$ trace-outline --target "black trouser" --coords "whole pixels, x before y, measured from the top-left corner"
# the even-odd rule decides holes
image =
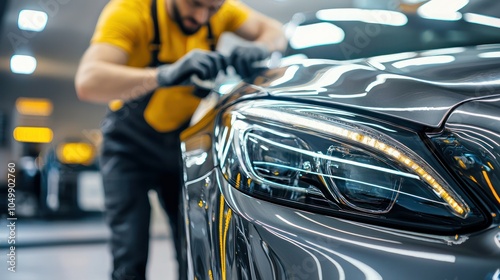
[[[149,243],[150,213],[151,208],[148,197],[148,191],[152,189],[157,191],[159,200],[169,217],[172,235],[178,261],[181,248],[178,233],[179,209],[180,172],[176,172],[169,174],[162,174],[161,178],[153,180],[149,177],[129,179],[126,173],[122,178],[112,179],[104,177],[105,203],[107,221],[111,229],[111,248],[113,259],[113,265],[112,280],[145,280]],[[164,279],[173,279],[166,275]],[[179,264],[179,274],[182,267]]]
[[[103,177],[107,221],[111,230],[111,248],[113,259],[112,280],[144,280],[148,255],[150,216],[150,206],[148,196],[149,190],[156,190],[160,201],[169,218],[173,240],[179,265],[179,275],[182,280],[185,276],[184,263],[181,259],[181,243],[179,237],[179,230],[184,228],[184,222],[182,227],[177,226],[179,218],[179,194],[181,186],[181,155],[179,133],[189,125],[185,124],[174,131],[162,133],[156,131],[146,123],[143,114],[151,97],[150,93],[142,98],[124,104],[123,108],[114,112],[109,112],[102,124],[103,141],[101,149],[100,166]],[[165,279],[172,279],[166,274]]]

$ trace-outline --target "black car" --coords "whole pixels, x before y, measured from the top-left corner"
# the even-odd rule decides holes
[[[182,134],[184,170],[183,211],[186,224],[188,272],[191,279],[500,279],[500,67],[500,45],[483,45],[456,50],[416,53],[409,58],[389,60],[377,61],[377,57],[352,63],[342,63],[326,60],[310,60],[266,71],[240,83],[228,94],[224,95],[206,115]]]
[[[370,22],[336,22],[331,31],[346,30],[344,40],[327,45],[298,48],[291,37],[288,55],[298,54],[310,58],[285,57],[279,67],[259,72],[241,81],[227,80],[215,88],[195,115],[192,126],[181,134],[183,159],[182,213],[185,224],[186,262],[190,279],[500,279],[500,43],[498,19],[472,12],[473,7],[487,7],[493,1],[471,1],[460,12],[429,15],[427,8],[410,14],[394,14],[394,22],[400,21],[399,31],[387,24],[363,47],[346,55],[341,51],[356,41],[356,26],[365,31]],[[309,30],[301,41],[311,43],[307,36],[318,35]],[[291,26],[307,25],[306,16],[301,15],[300,23]]]
[[[102,185],[102,179],[96,157],[97,152],[95,146],[89,142],[78,139],[68,139],[49,148],[43,155],[44,163],[40,170],[41,178],[38,202],[39,207],[38,212],[41,216],[46,217],[62,216],[63,217],[77,217],[84,214],[97,213],[101,213],[104,209],[104,193]]]

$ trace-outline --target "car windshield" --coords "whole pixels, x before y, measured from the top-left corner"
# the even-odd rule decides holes
[[[296,14],[287,25],[287,32],[289,39],[289,45],[286,55],[303,54],[310,58],[324,58],[338,60],[346,60],[395,53],[496,43],[500,43],[500,0],[432,0],[418,2],[414,1],[410,4],[402,2],[393,8],[374,8],[372,4],[369,9],[364,5],[354,8],[339,8],[325,9],[312,12]]]

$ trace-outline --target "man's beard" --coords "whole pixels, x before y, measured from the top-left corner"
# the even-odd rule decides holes
[[[175,1],[173,3],[173,10],[174,20],[177,24],[181,30],[185,35],[192,35],[194,34],[200,29],[202,25],[199,26],[195,29],[190,29],[186,27],[183,23],[183,19],[181,16]],[[190,18],[189,19],[195,22],[195,20]]]

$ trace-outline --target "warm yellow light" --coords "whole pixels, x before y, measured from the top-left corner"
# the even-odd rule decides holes
[[[241,173],[238,173],[237,176],[235,185],[236,189],[239,189],[240,188],[241,178]]]
[[[108,107],[109,107],[111,111],[117,111],[123,107],[124,106],[124,102],[121,100],[113,100],[109,102]]]
[[[59,145],[57,149],[57,156],[60,162],[64,164],[77,164],[88,165],[92,163],[95,155],[95,151],[94,147],[90,144],[82,142],[73,142],[71,143],[64,143]]]
[[[487,162],[487,165],[493,170],[494,170],[494,166],[490,163],[492,162]]]
[[[16,108],[19,113],[23,115],[42,116],[50,116],[53,110],[53,106],[52,102],[48,99],[40,98],[18,98],[16,101]]]
[[[466,209],[460,205],[428,172],[408,157],[395,148],[391,147],[380,142],[376,140],[375,148],[381,151],[390,156],[414,170],[423,180],[427,182],[442,199],[447,202],[450,207],[457,213],[460,215],[464,215]],[[370,142],[365,138],[371,138],[368,136],[364,136],[364,141]]]
[[[38,143],[50,143],[53,137],[53,133],[50,128],[42,127],[16,127],[13,132],[13,136],[15,140],[19,142]]]
[[[467,169],[467,167],[463,160],[459,157],[455,157],[455,159],[458,163],[461,168],[463,169]]]
[[[478,183],[478,182],[475,177],[471,176],[469,178],[476,183]]]
[[[492,183],[489,177],[487,172],[485,171],[483,171],[483,176],[491,191],[494,196],[498,202],[499,204],[500,202],[500,195],[496,192],[495,188]]]

